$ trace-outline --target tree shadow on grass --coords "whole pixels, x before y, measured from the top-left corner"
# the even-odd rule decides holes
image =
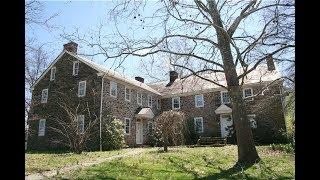
[[[228,169],[224,170],[223,169],[219,167],[220,172],[219,173],[209,174],[208,176],[200,178],[198,179],[213,179],[211,180],[220,179],[235,179],[233,180],[240,179],[249,179],[253,180],[264,179],[274,179],[274,178],[282,180],[293,179],[295,178],[293,177],[280,175],[275,172],[269,167],[268,167],[264,164],[265,163],[261,161],[260,160],[259,165],[261,169],[260,175],[257,177],[253,177],[248,174],[245,173],[245,169],[246,170],[254,165],[248,165],[244,167],[241,167],[237,165],[235,165],[232,167]]]

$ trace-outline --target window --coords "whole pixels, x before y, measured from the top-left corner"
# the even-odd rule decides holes
[[[227,91],[221,91],[221,103],[224,104],[230,103],[230,99],[229,94]]]
[[[53,67],[52,69],[51,67],[50,81],[51,81],[55,80],[56,68],[57,67]]]
[[[73,64],[73,76],[74,76],[78,75],[79,69],[79,61],[74,61]]]
[[[149,121],[151,122],[148,122],[148,134],[152,134],[153,132],[153,127],[154,129],[153,124],[153,122]]]
[[[247,116],[250,122],[251,128],[255,128],[253,129],[257,128],[257,124],[255,118],[255,114],[252,114]]]
[[[131,123],[129,118],[125,118],[125,122],[124,133],[126,134],[130,134],[130,125]]]
[[[86,92],[86,81],[80,81],[78,85],[78,97],[81,97],[85,96]]]
[[[148,95],[148,107],[150,107],[151,109],[152,105],[152,96]]]
[[[252,88],[247,88],[243,90],[243,97],[244,99],[247,98],[246,100],[250,100],[249,101],[253,100],[253,97],[250,96],[253,96],[253,92]]]
[[[198,133],[202,133],[203,131],[203,118],[201,117],[195,117],[194,120],[195,127],[195,131]]]
[[[172,109],[180,109],[180,97],[175,97],[173,98],[172,99]]]
[[[78,115],[77,119],[78,123],[78,132],[81,134],[85,133],[84,132],[84,115]]]
[[[160,99],[157,99],[156,101],[157,109],[160,109],[161,108],[161,104],[159,103],[161,103]]]
[[[141,92],[137,92],[137,104],[142,105],[142,93]]]
[[[195,95],[195,106],[198,107],[204,107],[204,104],[203,95]]]
[[[112,81],[110,81],[110,96],[115,97],[117,97],[117,83]]]
[[[131,89],[130,89],[126,87],[125,88],[125,100],[127,101],[131,101]]]
[[[48,89],[44,89],[42,90],[41,103],[47,103],[48,95]]]
[[[45,124],[46,120],[44,119],[40,119],[39,123],[39,127],[38,136],[44,136],[45,134]]]

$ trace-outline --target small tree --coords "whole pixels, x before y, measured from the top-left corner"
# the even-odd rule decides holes
[[[111,150],[120,149],[125,145],[123,127],[123,123],[121,120],[117,119],[113,119],[110,121],[105,120],[104,123],[104,128],[102,138],[103,136],[103,149],[106,150]]]
[[[187,127],[184,132],[185,140],[186,140],[186,144],[191,145],[196,144],[199,137],[199,136],[196,132],[195,130],[195,126],[193,120],[194,119],[189,119],[187,122]]]
[[[174,144],[178,144],[178,141],[183,141],[183,134],[181,130],[184,130],[185,124],[185,115],[181,112],[174,111],[170,110],[171,111],[165,111],[161,114],[158,117],[155,121],[155,132],[157,137],[158,135],[161,144],[163,145],[165,153],[166,152],[168,151],[169,139],[170,141],[171,139]]]

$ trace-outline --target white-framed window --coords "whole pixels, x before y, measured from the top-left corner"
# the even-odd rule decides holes
[[[45,126],[46,120],[44,119],[40,119],[39,121],[39,125],[38,136],[44,136],[45,134]]]
[[[78,84],[78,97],[82,97],[86,95],[86,81],[80,81]]]
[[[78,132],[81,134],[85,133],[84,132],[84,115],[79,115],[77,116],[78,128]]]
[[[203,118],[201,117],[195,117],[194,119],[195,131],[198,133],[202,133],[204,128],[203,127]]]
[[[246,116],[248,117],[251,127],[252,128],[254,129],[257,128],[257,124],[255,118],[256,117],[255,114],[250,114]]]
[[[204,101],[202,93],[201,95],[195,95],[195,107],[204,107]]]
[[[142,93],[141,92],[137,92],[137,103],[138,105],[142,105]]]
[[[172,109],[180,109],[180,97],[175,97],[173,98],[172,99]]]
[[[124,133],[128,135],[129,133],[130,135],[130,131],[131,119],[129,118],[125,118],[125,124],[124,129]]]
[[[148,107],[150,107],[151,109],[152,105],[152,96],[150,95],[148,95]]]
[[[149,121],[148,124],[148,134],[152,134],[153,132],[154,126],[152,121]]]
[[[125,100],[130,102],[131,100],[131,89],[130,89],[126,87],[125,88]]]
[[[79,63],[80,65],[79,61],[74,61],[73,64],[73,76],[74,76],[78,75],[79,69]]]
[[[51,81],[55,80],[56,68],[57,67],[53,67],[52,69],[51,67],[50,81]]]
[[[156,105],[157,109],[160,109],[161,107],[161,100],[159,99],[156,100]]]
[[[229,92],[227,91],[221,91],[221,103],[224,104],[230,103],[230,99]]]
[[[48,89],[43,89],[42,92],[41,99],[41,103],[47,103],[48,95]]]
[[[110,81],[110,96],[115,97],[117,97],[117,83],[113,81]]]
[[[252,95],[253,97],[253,89],[251,88],[246,88],[244,89],[243,90],[243,98],[246,100],[252,101],[253,99]],[[245,99],[246,98],[248,99]]]

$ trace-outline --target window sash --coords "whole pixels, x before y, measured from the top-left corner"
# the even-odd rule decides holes
[[[194,117],[195,131],[198,133],[202,133],[204,128],[203,127],[203,118],[201,117],[196,117],[195,119]]]
[[[142,105],[142,94],[143,93],[139,92],[137,94],[137,104]]]
[[[126,87],[125,88],[125,100],[130,101],[131,101],[131,89],[130,89]]]
[[[45,134],[45,124],[46,120],[44,119],[40,119],[39,124],[38,136],[44,136]]]
[[[253,114],[251,115],[247,115],[248,118],[250,123],[251,128],[255,128],[253,129],[257,128],[257,124],[255,119],[255,115]]]
[[[172,98],[172,108],[175,109],[180,109],[180,97],[174,97],[176,98]]]
[[[78,96],[81,97],[85,96],[86,92],[86,81],[80,81],[78,85]]]
[[[78,130],[80,134],[83,134],[84,132],[84,115],[78,115],[77,119],[78,125]]]
[[[55,80],[56,67],[54,67],[51,69],[50,80],[51,81]]]
[[[195,101],[196,107],[203,107],[204,105],[203,95],[196,95],[195,97]]]
[[[125,126],[124,133],[126,134],[130,134],[130,126],[131,122],[129,121],[132,121],[128,118],[125,118]]]
[[[253,94],[253,90],[251,88],[247,88],[243,90],[243,98],[246,98],[246,100],[253,100],[253,96],[252,98]]]
[[[230,97],[228,92],[227,91],[223,91],[222,93],[221,91],[221,98],[222,104],[230,103]]]
[[[41,99],[41,103],[47,103],[48,95],[48,89],[44,89],[42,90]]]
[[[114,97],[117,97],[117,83],[112,81],[110,83],[110,95]]]
[[[152,96],[148,95],[148,107],[152,107]]]
[[[78,75],[79,69],[79,62],[78,61],[74,61],[73,64],[73,73],[74,77],[76,75]]]

